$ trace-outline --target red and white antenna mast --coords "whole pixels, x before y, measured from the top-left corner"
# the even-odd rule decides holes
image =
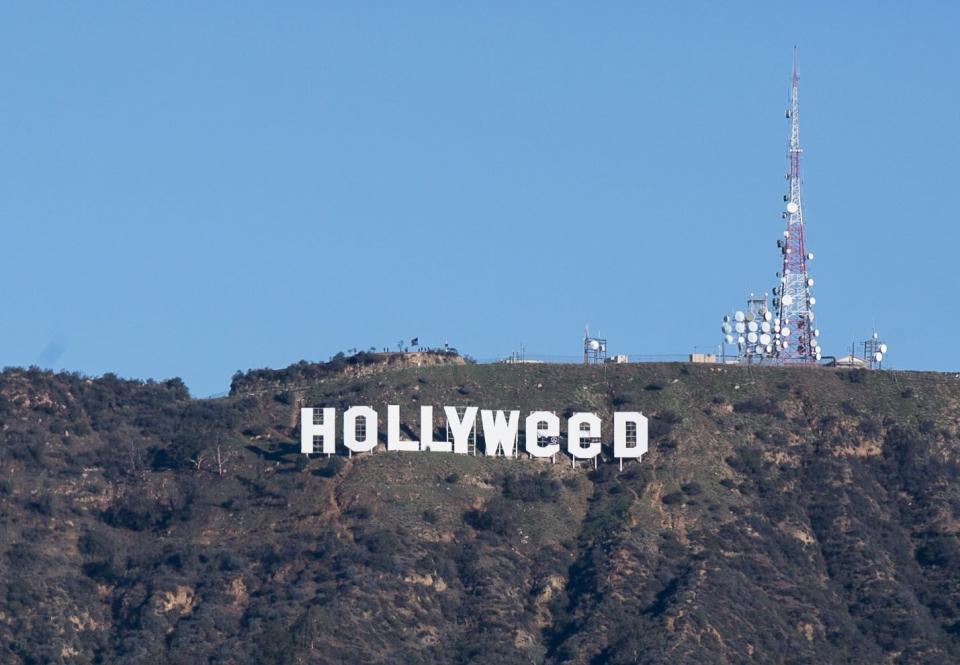
[[[801,197],[800,157],[802,151],[799,141],[799,82],[796,49],[794,47],[791,86],[790,107],[787,113],[791,128],[788,155],[789,170],[786,176],[790,190],[783,196],[787,207],[781,216],[787,221],[783,238],[777,242],[782,254],[782,267],[778,275],[779,283],[774,289],[774,308],[778,315],[774,322],[775,338],[778,359],[783,363],[796,364],[814,364],[820,359],[819,330],[815,328],[812,307],[816,301],[811,292],[814,281],[809,275],[807,265],[814,257],[805,247],[803,207]]]

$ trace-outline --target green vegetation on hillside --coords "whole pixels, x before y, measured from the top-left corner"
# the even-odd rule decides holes
[[[960,379],[951,375],[673,364],[591,366],[450,364],[392,369],[371,361],[361,374],[329,365],[235,376],[234,397],[192,401],[181,381],[155,383],[11,369],[0,375],[0,521],[0,661],[15,663],[508,663],[603,662],[940,663],[960,661],[960,434]],[[640,410],[650,416],[651,450],[641,463],[572,467],[568,461],[509,460],[438,453],[386,453],[328,458],[299,455],[297,408],[310,406],[401,405],[409,432],[418,432],[419,404],[598,412],[609,434],[613,410]],[[442,437],[441,410],[436,409],[435,436]]]

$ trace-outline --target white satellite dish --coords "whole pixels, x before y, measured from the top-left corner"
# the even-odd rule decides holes
[[[815,356],[815,358],[817,361],[821,360],[821,355],[819,351],[818,351]]]
[[[752,322],[755,320],[755,316],[754,312],[750,311],[749,311],[745,313],[745,320],[748,322]]]
[[[738,337],[738,342],[741,346],[742,345],[745,343],[745,339],[742,335]]]
[[[820,332],[819,329],[814,329],[814,331],[813,333],[815,337],[819,337],[820,336]]]
[[[745,317],[743,312],[739,310],[735,312],[734,317],[735,321],[740,322],[744,321]]]
[[[810,297],[809,302],[811,306],[816,304],[816,298],[814,297]]]
[[[747,339],[750,344],[754,344],[757,342],[758,338],[757,334],[754,332],[749,332],[747,335]]]
[[[793,300],[791,295],[787,294],[782,297],[782,302],[784,306],[789,306],[792,304]]]
[[[807,282],[807,286],[811,288],[814,284],[814,279],[812,278],[808,278]]]
[[[748,330],[751,332],[756,332],[758,329],[758,325],[756,321],[750,321],[747,325]]]
[[[765,310],[764,315],[764,320],[768,322],[773,318],[771,312]]]
[[[816,339],[811,339],[810,342],[810,346],[814,348],[818,347],[818,343]]]
[[[725,315],[723,318],[723,322],[726,323],[730,321],[730,317],[729,315]]]
[[[797,212],[799,208],[797,204],[796,203],[792,201],[788,203],[786,208],[788,213],[793,214]]]
[[[789,336],[791,332],[789,328],[787,327],[782,327],[780,331],[780,334],[785,337]]]
[[[881,352],[876,352],[874,358],[877,363],[881,362],[883,358],[883,354]]]
[[[810,253],[808,253],[807,258],[808,260],[812,260],[814,259],[814,255],[811,251]]]
[[[759,336],[760,343],[763,344],[761,345],[767,346],[770,344],[771,338],[769,334],[764,333]]]
[[[758,354],[762,354],[763,352],[763,347],[759,345],[757,345],[755,349],[756,353]]]
[[[735,324],[735,328],[736,332],[741,334],[745,332],[746,331],[746,327],[744,323],[742,322],[738,322]]]
[[[734,343],[734,339],[732,335],[728,334],[724,336],[724,340],[726,344],[732,344]]]
[[[721,328],[723,333],[727,334],[731,333],[733,328],[732,327],[729,323],[725,322],[726,323],[723,323]]]
[[[767,345],[765,349],[767,354],[771,354],[773,350],[772,346],[768,345]]]
[[[769,322],[765,321],[760,324],[760,328],[761,332],[766,333],[770,333],[771,331],[771,326]]]
[[[880,344],[879,349],[880,352],[883,353],[887,353],[887,345],[885,344]]]
[[[808,320],[812,321],[814,318],[814,312],[808,310],[807,315]]]
[[[600,348],[600,343],[596,340],[590,340],[589,345],[589,347],[593,350],[599,350]]]

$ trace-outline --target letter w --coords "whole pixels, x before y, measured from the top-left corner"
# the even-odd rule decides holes
[[[485,443],[486,456],[496,456],[501,447],[505,456],[510,457],[514,455],[517,440],[519,417],[519,411],[510,411],[507,419],[502,411],[481,410],[481,414]]]

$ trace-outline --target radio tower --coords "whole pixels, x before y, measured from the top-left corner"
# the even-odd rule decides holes
[[[813,259],[813,253],[808,253],[805,244],[803,210],[801,197],[800,158],[802,150],[799,141],[799,81],[796,51],[794,47],[790,105],[787,115],[791,125],[788,157],[789,171],[786,177],[789,183],[789,192],[783,196],[787,207],[782,216],[787,221],[783,239],[778,241],[782,256],[782,270],[778,273],[779,283],[774,289],[774,307],[779,316],[775,321],[777,356],[781,362],[792,364],[814,364],[820,359],[819,330],[814,328],[812,307],[816,302],[810,291],[814,282],[808,273],[807,262]]]

